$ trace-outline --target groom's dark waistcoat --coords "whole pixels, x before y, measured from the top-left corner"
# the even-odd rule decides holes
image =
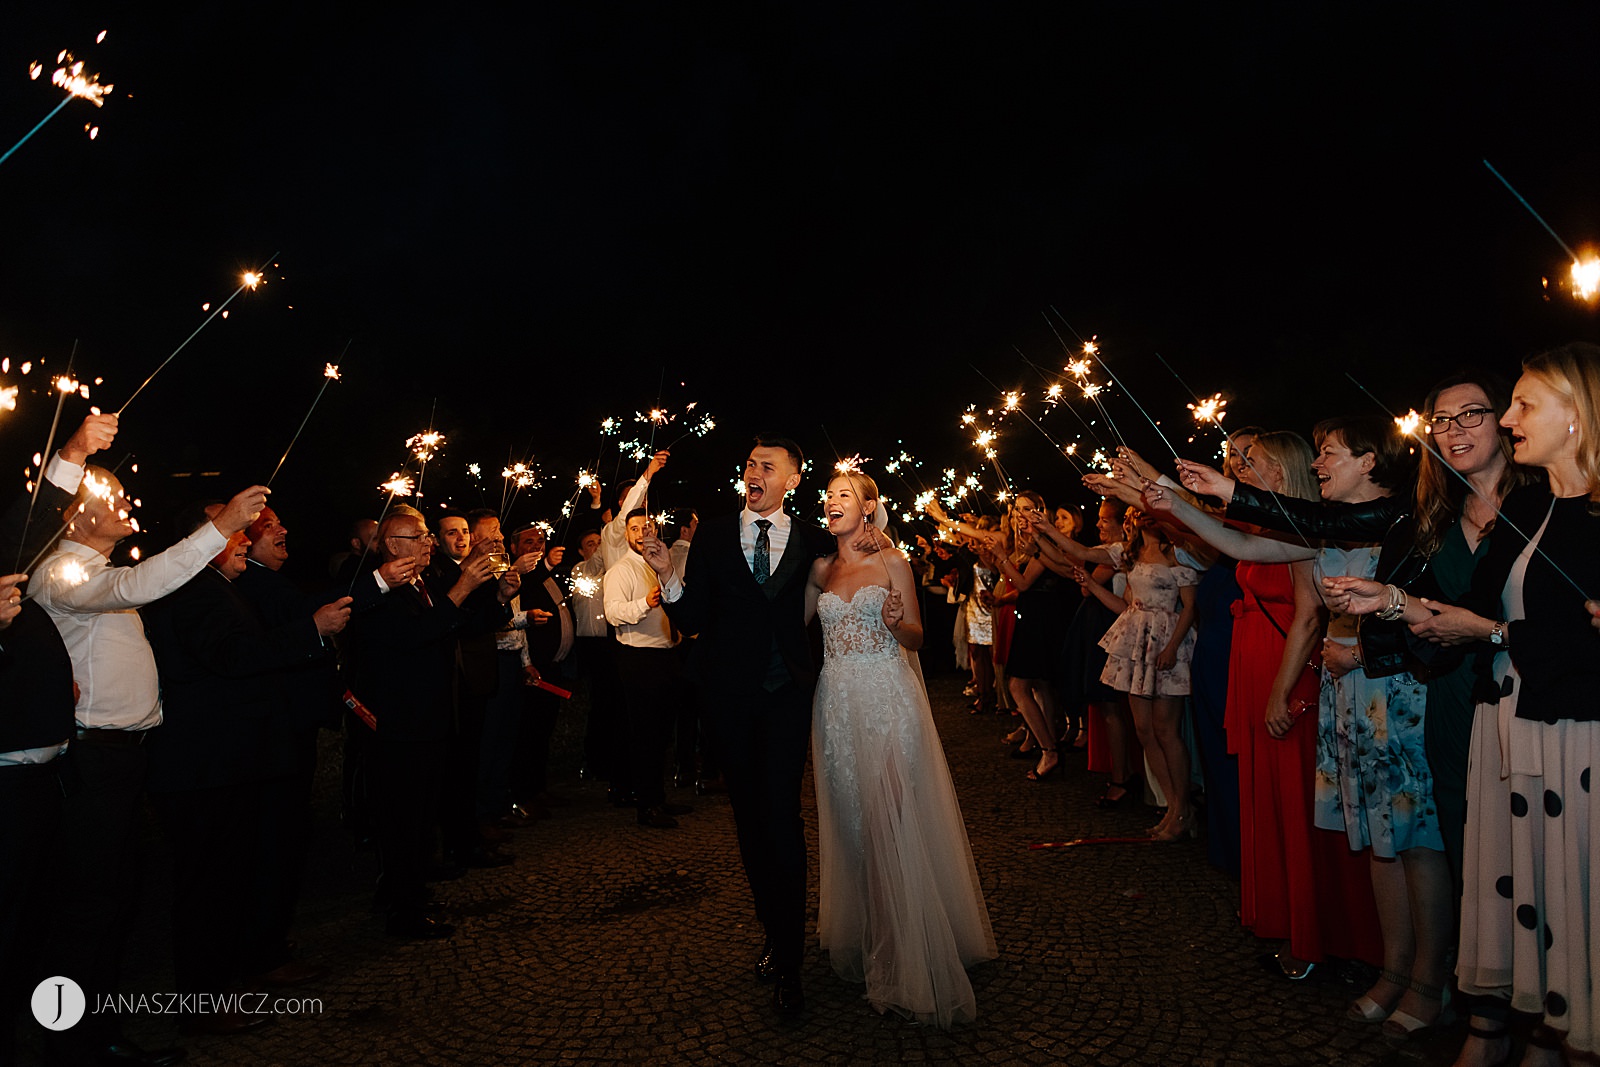
[[[683,594],[676,602],[663,605],[680,631],[698,635],[689,666],[692,676],[705,687],[722,692],[754,692],[786,677],[806,687],[815,681],[815,668],[804,616],[805,590],[813,560],[835,551],[834,539],[824,531],[790,516],[790,535],[779,564],[766,583],[757,583],[740,544],[740,514],[704,521],[697,531],[685,565]]]

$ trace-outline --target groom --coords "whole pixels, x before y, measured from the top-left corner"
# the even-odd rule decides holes
[[[645,541],[642,555],[659,576],[665,610],[679,631],[698,635],[689,669],[701,689],[735,816],[740,852],[767,940],[755,969],[760,980],[775,982],[773,1005],[780,1014],[795,1015],[805,1007],[800,977],[805,929],[807,860],[800,806],[801,785],[810,734],[815,673],[804,615],[806,588],[813,560],[835,551],[834,538],[783,511],[784,498],[800,484],[804,456],[790,439],[764,435],[757,437],[744,469],[745,507],[739,514],[700,523],[680,584],[674,574],[668,545],[652,537]]]

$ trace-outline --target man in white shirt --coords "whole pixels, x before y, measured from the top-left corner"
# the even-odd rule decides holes
[[[616,742],[622,728],[620,692],[615,681],[613,643],[605,616],[603,598],[604,558],[601,552],[601,531],[591,530],[583,535],[579,543],[580,561],[572,567],[570,602],[575,631],[574,655],[580,676],[588,681],[588,716],[585,729],[584,761],[579,776],[585,780],[609,779],[612,762],[619,759]]]
[[[682,696],[675,633],[661,606],[661,587],[656,575],[640,554],[645,537],[655,535],[645,510],[638,507],[622,516],[628,555],[607,566],[603,594],[606,618],[616,630],[615,663],[626,715],[626,755],[621,768],[613,768],[612,789],[622,792],[619,781],[624,779],[635,797],[638,824],[654,828],[674,828],[677,824],[672,814],[689,810],[682,807],[669,809],[665,799],[663,765],[668,732]]]
[[[653,456],[642,475],[627,487],[622,496],[618,510],[601,530],[604,567],[608,570],[630,554],[626,530],[628,515],[636,509],[645,508],[652,479],[667,463],[669,456],[668,451],[660,451]]]
[[[263,510],[269,489],[256,485],[240,493],[213,519],[167,550],[131,567],[111,567],[109,557],[115,546],[135,532],[130,502],[118,478],[103,469],[88,467],[74,507],[81,507],[59,545],[34,574],[34,596],[54,622],[68,649],[79,693],[75,711],[76,739],[71,753],[79,787],[63,800],[61,825],[47,877],[54,916],[42,959],[47,973],[73,976],[93,1003],[117,991],[121,956],[140,884],[138,815],[148,766],[143,741],[163,721],[156,664],[138,610],[185,585]],[[127,1045],[116,1016],[89,1014],[76,1028],[47,1034],[52,1054],[71,1062]]]

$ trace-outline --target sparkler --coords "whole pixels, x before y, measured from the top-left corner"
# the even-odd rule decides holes
[[[7,411],[13,411],[16,407],[17,398],[19,387],[15,386],[8,387],[0,387],[0,410]]]
[[[1600,291],[1600,259],[1593,256],[1585,262],[1574,261],[1571,268],[1571,288],[1578,297],[1586,301],[1593,300]]]
[[[1073,331],[1081,340],[1083,357],[1098,356],[1101,369],[1105,371],[1112,381],[1135,406],[1150,424],[1175,458],[1179,455],[1158,424],[1138,400],[1131,390],[1120,380],[1105,360],[1094,336],[1085,341]],[[1101,410],[1121,444],[1125,447],[1127,443],[1102,403]],[[1081,363],[1087,364],[1086,358],[1069,364],[1068,371],[1079,377],[1075,368]],[[1051,309],[1071,331],[1072,327],[1060,312],[1052,304]],[[1052,322],[1051,328],[1065,349],[1065,342],[1055,330]],[[1083,374],[1087,375],[1087,366],[1083,367]],[[1085,394],[1090,395],[1086,384]],[[1044,316],[1048,324],[1048,316]],[[1094,391],[1098,394],[1099,388]]]
[[[415,482],[409,475],[402,472],[396,472],[387,480],[376,487],[381,491],[386,491],[392,497],[407,497],[413,495]]]
[[[312,414],[330,383],[341,379],[338,366],[332,363],[325,363],[322,383],[309,408],[265,484],[269,488],[307,424]],[[348,352],[350,342],[346,343],[345,352]]]
[[[427,464],[434,456],[445,441],[445,436],[434,429],[437,401],[436,396],[431,405],[428,429],[407,439],[406,445],[420,464],[417,482],[417,495],[420,501],[421,495],[420,487],[425,476]]]
[[[21,537],[19,541],[16,562],[20,562],[21,553],[24,549],[40,489],[44,478],[44,464],[51,454],[65,399],[69,392],[58,388],[56,407],[48,434],[44,452],[35,458],[40,472],[31,487],[31,494]],[[68,360],[65,377],[70,381],[78,343],[76,338]],[[13,573],[19,573],[14,565]],[[27,373],[26,363],[23,372]],[[32,563],[28,569],[32,569]]]
[[[86,473],[83,485],[88,494],[104,500],[109,504],[112,498],[108,480],[103,480]],[[59,533],[47,538],[38,553],[23,567],[14,568],[14,573],[31,573],[37,564],[56,548]],[[87,502],[79,504],[77,508],[64,515],[59,527],[59,532],[64,532],[70,529],[77,516],[83,513]],[[124,455],[108,473],[113,478],[124,463],[131,458],[132,452]],[[133,523],[134,532],[139,532],[137,521]],[[36,462],[43,457],[35,455]]]
[[[704,437],[717,426],[713,417],[708,413],[702,415],[689,429],[663,448],[668,452],[680,442],[690,437]]]
[[[1560,236],[1516,189],[1488,160],[1481,160],[1486,167],[1506,188],[1559,245],[1576,264],[1579,258]]]
[[[1080,469],[1083,467],[1075,457],[1075,446],[1071,448],[1064,447],[1049,434],[1040,423],[1032,418],[1021,404],[1024,394],[1014,390],[1003,393],[1002,403],[1005,411],[1020,414],[1049,442],[1056,451]],[[1052,402],[1060,395],[1061,387],[1058,383],[1051,386],[1046,395]],[[968,365],[987,383],[995,388],[995,383],[973,364]],[[1002,490],[1009,496],[1009,485]]]
[[[1592,256],[1586,263],[1579,256],[1517,190],[1488,160],[1483,159],[1484,166],[1492,173],[1558,244],[1572,260],[1571,273],[1571,287],[1575,296],[1586,301],[1592,300],[1600,289],[1600,260]]]
[[[253,290],[262,282],[262,273],[277,255],[276,251],[262,267],[260,271],[246,271],[238,288],[231,294],[197,326],[193,332],[169,354],[132,394],[117,412],[119,417],[139,394],[208,324],[220,314],[224,314],[226,307],[247,288]]]
[[[74,99],[85,99],[98,108],[103,106],[104,98],[114,87],[110,84],[99,84],[99,74],[84,74],[84,62],[76,59],[69,51],[63,50],[57,56],[58,67],[51,76],[51,82],[66,93],[62,100],[26,134],[0,157],[1,165],[68,104]],[[43,65],[34,61],[29,68],[29,80],[37,80],[43,72]],[[105,30],[96,37],[96,44],[105,38]],[[91,139],[98,133],[98,126],[90,132]]]
[[[1520,536],[1586,601],[1592,599],[1584,589],[1565,572],[1531,537],[1508,518],[1501,509],[1492,505],[1498,520]],[[1345,376],[1363,393],[1367,396],[1395,421],[1396,426],[1413,437],[1417,427],[1422,426],[1425,431],[1431,435],[1431,427],[1424,426],[1421,416],[1413,410],[1406,415],[1397,417],[1377,397],[1352,375],[1345,371]],[[1468,489],[1470,493],[1477,494],[1469,478],[1441,459],[1439,464],[1456,476]],[[1409,431],[1404,428],[1409,425]]]

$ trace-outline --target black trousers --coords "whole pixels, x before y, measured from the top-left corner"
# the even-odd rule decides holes
[[[243,929],[249,912],[251,863],[256,849],[257,826],[255,812],[262,799],[258,782],[151,795],[151,801],[169,837],[173,853],[173,938],[176,993],[223,993],[246,971],[242,955]]]
[[[678,657],[674,648],[641,648],[618,643],[615,652],[615,664],[625,703],[628,783],[641,809],[662,806],[665,802],[664,761],[669,732],[683,698]]]
[[[142,885],[139,822],[147,771],[147,757],[143,745],[121,745],[82,740],[73,743],[70,756],[76,775],[75,789],[62,800],[61,820],[43,882],[50,934],[41,950],[41,976],[65,975],[80,984],[91,1007],[119,989],[122,954],[139,905],[139,892]],[[121,1041],[119,1017],[90,1012],[74,1028],[44,1033],[51,1061],[69,1062],[94,1050]]]
[[[252,904],[244,949],[248,973],[257,974],[275,969],[291,959],[288,942],[304,874],[312,827],[311,796],[317,765],[318,726],[301,727],[274,741],[285,746],[284,761],[292,770],[261,785],[257,846],[251,866]]]
[[[490,697],[478,696],[468,691],[465,681],[457,676],[457,712],[452,736],[445,744],[446,755],[438,787],[439,821],[445,851],[461,857],[471,852],[479,843],[477,801],[481,751]]]
[[[625,714],[614,665],[616,642],[609,634],[604,636],[578,637],[575,642],[573,655],[580,675],[588,681],[588,713],[584,741],[584,762],[587,774],[595,778],[610,778],[613,765],[625,759],[625,752],[618,743],[624,728]]]
[[[26,764],[0,768],[0,874],[0,1063],[14,1063],[16,1025],[20,1018],[35,1026],[28,1003],[34,986],[49,974],[41,972],[37,964],[38,940],[45,931],[41,877],[49,861],[51,843],[57,833],[63,792],[62,756],[47,764]]]
[[[434,848],[438,793],[445,743],[388,739],[378,737],[370,752],[369,763],[374,803],[373,818],[380,860],[379,906],[389,914],[412,912],[421,908],[427,899],[426,874]]]
[[[770,941],[781,973],[798,971],[803,955],[806,921],[807,858],[801,807],[801,787],[811,730],[812,687],[789,683],[772,693],[765,690],[742,694],[713,693],[708,695],[712,740],[733,807],[740,850],[758,916]]]

